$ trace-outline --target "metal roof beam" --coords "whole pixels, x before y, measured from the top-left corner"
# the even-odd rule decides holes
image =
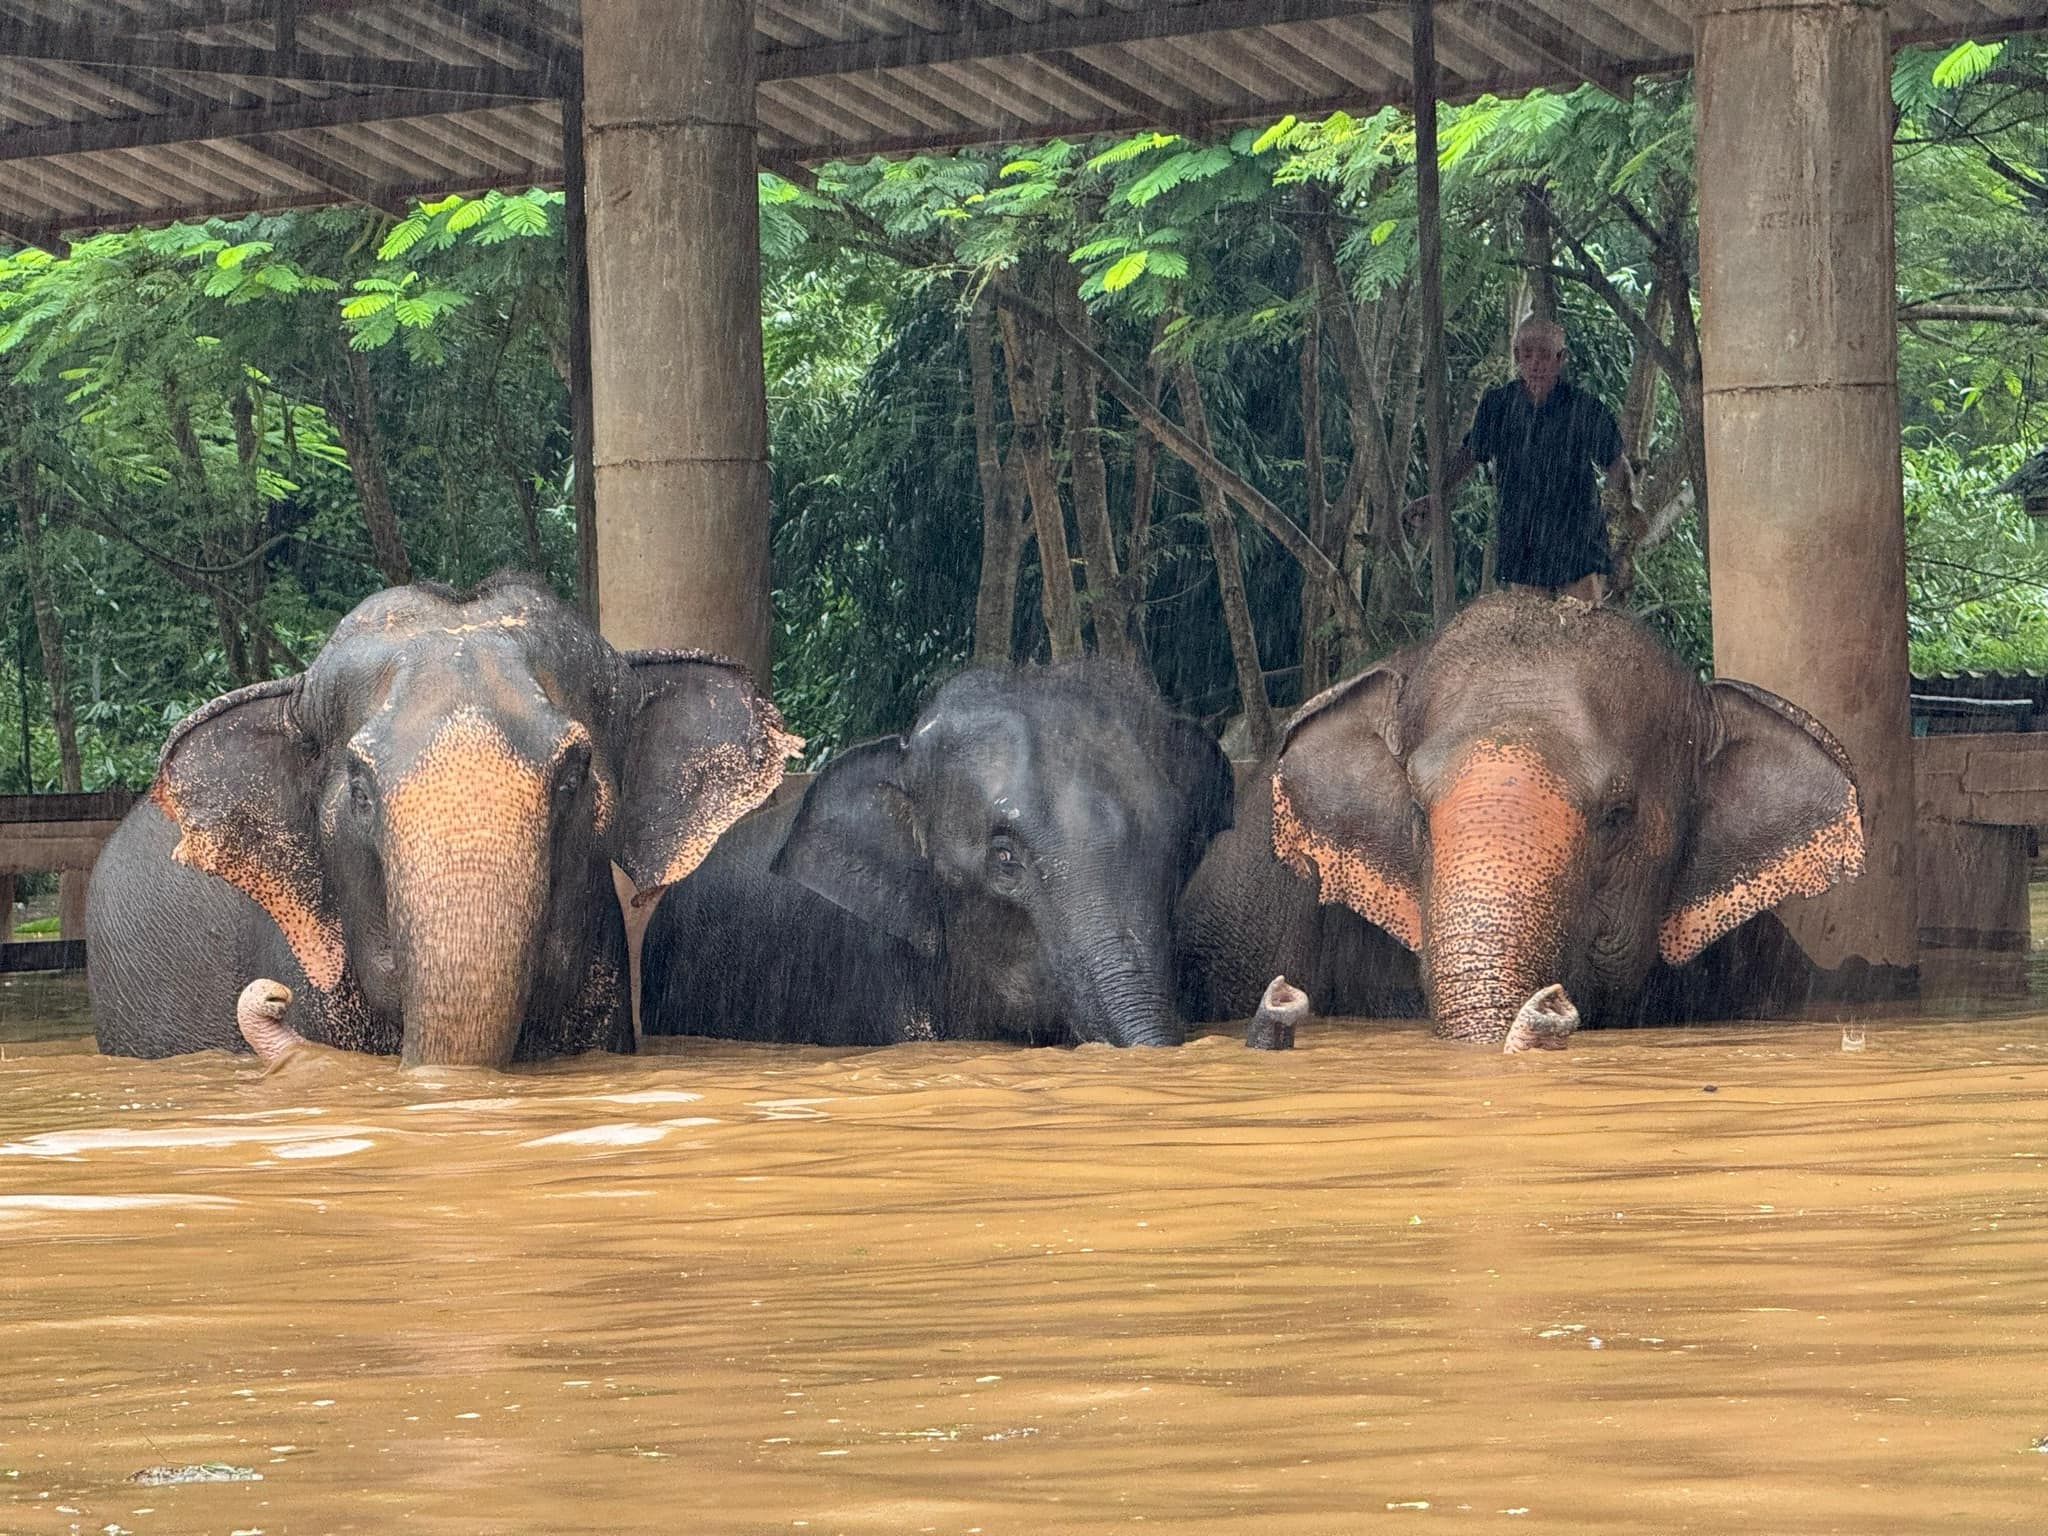
[[[811,47],[764,49],[758,56],[758,79],[767,80],[901,68],[927,64],[983,61],[1010,56],[1143,41],[1156,38],[1249,29],[1295,22],[1356,16],[1387,8],[1390,0],[1198,0],[1190,5],[1132,11],[1104,11],[1094,16],[1059,15],[1043,22],[914,34]]]
[[[450,17],[466,28],[525,51],[560,73],[566,83],[580,83],[581,49],[534,23],[532,7],[514,0],[431,0],[427,9]]]
[[[15,129],[0,135],[0,162],[117,149],[141,148],[204,140],[242,138],[297,129],[334,127],[385,119],[425,117],[499,106],[500,98],[465,94],[411,91],[396,94],[344,95],[322,100],[217,108],[199,112],[84,120],[35,128]]]
[[[564,70],[555,62],[530,70],[294,50],[283,54],[273,49],[193,43],[78,25],[45,25],[0,19],[0,57],[122,67],[145,67],[190,73],[462,93],[518,100],[544,100],[557,98],[565,81]]]
[[[1500,4],[1495,0],[1458,10],[1447,7],[1439,14],[1446,23],[1470,36],[1490,31],[1498,34],[1502,42],[1541,63],[1595,85],[1624,103],[1633,97],[1634,81],[1628,70],[1583,39],[1565,34],[1527,6]]]
[[[266,158],[284,165],[342,197],[365,205],[396,219],[403,219],[409,210],[403,202],[379,202],[383,192],[370,178],[322,153],[277,135],[253,135],[246,140],[249,146]]]

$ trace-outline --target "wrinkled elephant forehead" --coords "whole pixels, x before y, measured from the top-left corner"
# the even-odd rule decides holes
[[[544,738],[559,734],[564,717],[586,715],[589,708],[552,673],[536,665],[524,646],[509,637],[479,636],[457,640],[421,635],[395,644],[326,649],[307,674],[305,706],[314,734],[331,740],[341,736],[359,736],[375,751],[420,749],[444,721],[465,707],[497,720],[514,747],[540,749]]]
[[[1521,764],[1550,791],[1576,803],[1594,800],[1624,787],[1638,775],[1629,746],[1579,711],[1561,709],[1541,714],[1512,713],[1463,728],[1432,733],[1414,747],[1407,766],[1411,787],[1419,802],[1433,804],[1478,770]]]

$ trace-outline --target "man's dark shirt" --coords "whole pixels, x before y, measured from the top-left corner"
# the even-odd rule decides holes
[[[1624,447],[1614,417],[1603,403],[1560,378],[1541,407],[1534,406],[1519,378],[1484,393],[1465,443],[1476,460],[1492,462],[1499,490],[1498,580],[1536,586],[1561,587],[1592,573],[1610,571],[1608,538],[1593,471],[1619,459]]]

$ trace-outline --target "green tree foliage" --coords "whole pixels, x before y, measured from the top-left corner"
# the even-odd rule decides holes
[[[1399,511],[1422,487],[1413,285],[1417,250],[1414,123],[1390,110],[1279,122],[1205,140],[1164,132],[763,173],[760,188],[779,631],[775,687],[792,722],[822,749],[902,725],[934,682],[973,653],[1045,656],[1069,585],[1081,637],[1098,650],[1131,644],[1178,703],[1219,722],[1245,707],[1248,642],[1273,704],[1428,629],[1428,560]],[[561,195],[531,191],[428,200],[399,218],[358,209],[175,226],[0,257],[0,790],[54,787],[64,759],[28,580],[32,556],[62,627],[83,782],[144,782],[167,724],[212,692],[302,661],[343,611],[397,569],[462,584],[506,565],[536,568],[567,595],[576,581]],[[2019,40],[1900,52],[1894,73],[1900,356],[1913,658],[1917,668],[2048,667],[2048,543],[1997,483],[2048,431],[2048,43]],[[1440,123],[1451,406],[1461,430],[1480,389],[1510,376],[1509,333],[1531,305],[1561,315],[1578,377],[1623,413],[1649,516],[1628,601],[1702,667],[1712,655],[1699,388],[1692,100],[1685,80],[1643,81],[1627,103],[1591,88],[1446,107]],[[1475,482],[1455,510],[1461,594],[1486,584],[1490,490]],[[1036,420],[1017,417],[1016,378],[1037,379]],[[1066,547],[1048,572],[1035,543],[1055,527]],[[1242,589],[1246,634],[1230,633],[1232,583]],[[976,637],[978,612],[1009,632]]]

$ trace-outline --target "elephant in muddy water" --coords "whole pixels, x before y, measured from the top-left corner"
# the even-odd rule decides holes
[[[1430,643],[1396,655],[1307,702],[1289,724],[1278,756],[1189,887],[1180,925],[1184,967],[1198,1017],[1244,1017],[1268,978],[1284,970],[1327,1012],[1411,1012],[1424,1003],[1442,1037],[1499,1044],[1525,1002],[1558,983],[1586,1023],[1661,1022],[1793,1002],[1812,969],[1774,917],[1748,922],[1785,897],[1816,894],[1862,869],[1863,837],[1855,775],[1844,751],[1820,724],[1773,693],[1736,681],[1702,683],[1641,624],[1613,610],[1519,594],[1479,599]]]
[[[249,977],[277,978],[295,1002],[291,1027],[311,1042],[426,1062],[493,1065],[597,1048],[633,1050],[624,927],[610,867],[615,861],[646,894],[685,877],[726,828],[772,793],[797,742],[738,665],[699,653],[617,653],[553,594],[520,578],[498,577],[467,598],[430,583],[378,592],[345,616],[304,674],[244,688],[200,708],[171,733],[152,790],[110,838],[94,874],[87,918],[90,993],[100,1048],[113,1055],[158,1056],[205,1048],[242,1049],[235,998]]]
[[[651,921],[642,957],[645,1032],[838,1045],[875,1045],[930,1038],[998,1039],[1022,1043],[1180,1044],[1185,1028],[1174,1007],[1170,925],[1176,901],[1211,838],[1229,823],[1234,798],[1229,765],[1206,730],[1169,712],[1147,678],[1097,661],[1041,668],[969,670],[941,686],[908,733],[848,749],[822,769],[802,799],[757,813],[727,836],[692,880],[667,892]]]

